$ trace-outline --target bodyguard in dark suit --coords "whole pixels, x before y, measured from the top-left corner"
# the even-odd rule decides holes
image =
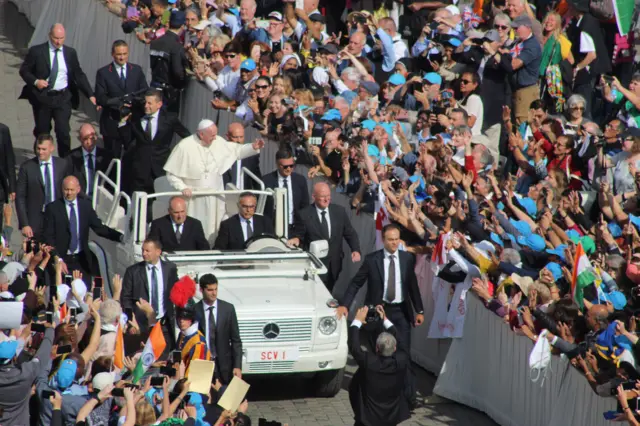
[[[300,223],[298,216],[299,212],[309,205],[309,189],[307,183],[307,179],[303,176],[293,172],[295,165],[295,160],[291,151],[283,149],[277,152],[275,157],[278,170],[263,176],[263,182],[266,188],[286,188],[289,202],[289,237],[294,236],[296,228]],[[265,206],[264,215],[275,219],[274,205],[272,197],[268,197]]]
[[[294,245],[302,245],[303,248],[308,249],[311,242],[318,240],[327,240],[329,245],[329,252],[326,258],[321,259],[327,268],[329,272],[322,276],[323,281],[331,293],[342,269],[343,249],[343,238],[352,250],[351,259],[354,263],[360,261],[360,249],[358,236],[354,229],[344,208],[337,205],[331,205],[331,191],[327,183],[315,183],[313,195],[314,202],[299,213],[300,221],[299,231],[289,242]]]
[[[118,100],[128,94],[138,93],[149,88],[142,68],[138,65],[129,63],[129,49],[127,43],[122,40],[116,40],[112,46],[112,52],[113,62],[99,69],[96,75],[95,94],[98,105],[102,107],[102,112],[100,118],[100,131],[104,140],[104,146],[113,156],[120,158],[122,151],[122,143],[118,129],[118,124],[120,120],[120,108],[121,104]]]
[[[187,216],[187,208],[185,200],[177,196],[171,198],[167,215],[152,221],[149,237],[160,241],[165,252],[201,250],[209,250],[210,246],[204,234],[202,223],[197,219]]]
[[[80,128],[78,132],[81,147],[71,150],[67,158],[68,168],[68,173],[74,176],[79,180],[81,187],[81,191],[90,198],[93,193],[93,185],[98,171],[106,172],[109,165],[113,158],[110,152],[96,146],[97,139],[97,135],[95,130],[91,124],[85,123]]]
[[[355,425],[380,426],[394,426],[410,417],[409,407],[407,401],[403,396],[404,382],[410,362],[409,355],[402,347],[398,346],[395,337],[396,330],[393,323],[386,318],[383,308],[378,305],[377,310],[383,322],[384,331],[375,337],[375,353],[362,351],[360,340],[360,328],[365,321],[368,310],[366,306],[359,309],[349,329],[349,343],[350,351],[358,366],[349,386],[349,398],[355,417]]]
[[[255,211],[257,204],[257,197],[249,192],[240,194],[238,205],[239,213],[221,222],[220,228],[214,244],[214,250],[234,250],[238,251],[243,250],[246,241],[255,236],[274,233],[273,225],[269,219],[259,215],[255,215]]]
[[[89,231],[92,230],[98,235],[114,241],[119,241],[123,238],[121,233],[108,227],[101,222],[88,199],[77,197],[81,190],[79,180],[74,176],[69,176],[64,179],[62,187],[64,196],[46,206],[44,216],[44,225],[42,242],[55,248],[56,252],[63,263],[63,272],[68,273],[74,270],[80,270],[83,275],[83,280],[89,285],[91,281],[92,269],[92,255],[89,248]]]
[[[223,384],[228,384],[234,376],[242,378],[242,345],[236,313],[233,305],[217,298],[218,288],[217,278],[212,274],[204,274],[199,281],[203,299],[196,304],[196,319],[199,325],[199,329],[206,337],[212,357],[215,362],[215,378],[219,378]]]
[[[6,125],[0,123],[0,207],[5,203],[15,200],[16,193],[15,153],[14,155],[10,130]],[[3,220],[3,210],[0,208],[0,224],[4,223]]]
[[[259,166],[260,155],[255,155],[241,160],[237,160],[230,169],[223,174],[223,182],[226,188],[227,183],[231,183],[239,189],[249,189],[258,190],[259,186],[257,182],[251,178],[242,174],[242,169],[246,168],[261,179],[261,174]],[[245,131],[244,126],[240,123],[230,123],[226,137],[228,141],[243,145],[245,142]]]
[[[151,88],[145,95],[144,115],[139,109],[134,109],[125,126],[120,127],[119,131],[123,139],[126,152],[124,160],[127,178],[131,180],[129,188],[131,193],[137,191],[153,192],[153,184],[155,179],[165,175],[163,167],[171,151],[173,137],[175,133],[183,139],[191,135],[188,129],[181,123],[176,115],[162,110],[162,93]]]
[[[160,322],[167,345],[164,354],[168,353],[175,346],[175,335],[174,331],[175,317],[174,308],[169,297],[173,285],[178,281],[177,268],[175,264],[161,260],[162,247],[160,242],[148,237],[144,242],[142,248],[142,256],[144,260],[127,268],[124,276],[120,302],[124,310],[131,309],[143,331],[149,327],[147,317],[142,310],[137,307],[136,303],[141,299],[148,301],[155,312],[156,318]]]
[[[16,208],[19,225],[23,235],[29,238],[41,236],[43,213],[47,204],[62,196],[62,182],[67,173],[67,163],[62,159],[52,156],[55,146],[51,135],[45,134],[39,136],[35,144],[36,157],[26,161],[21,165],[19,170],[16,191]]]
[[[50,30],[48,42],[31,47],[19,71],[20,75],[26,84],[21,92],[20,99],[28,99],[33,109],[35,124],[34,135],[47,134],[51,132],[51,119],[55,121],[55,130],[59,156],[64,158],[70,150],[70,129],[69,122],[72,107],[77,108],[79,103],[78,88],[96,106],[96,100],[86,76],[80,66],[76,51],[72,48],[64,45],[65,35],[65,30],[62,24],[54,24]]]
[[[396,224],[385,225],[382,231],[384,249],[376,251],[367,255],[359,270],[349,285],[340,302],[340,306],[337,311],[338,318],[347,315],[350,306],[361,287],[367,282],[367,289],[364,305],[383,305],[387,316],[397,328],[397,338],[399,346],[409,355],[411,344],[411,325],[418,326],[424,323],[423,306],[415,272],[415,260],[413,255],[404,251],[397,251],[400,243],[400,229]],[[405,395],[411,402],[414,398],[415,390],[413,376],[408,372],[405,390]]]

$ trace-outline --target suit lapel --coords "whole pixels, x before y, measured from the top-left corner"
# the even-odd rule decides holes
[[[158,115],[157,123],[157,127],[155,135],[152,140],[153,141],[157,140],[161,134],[163,130],[165,122],[164,118],[164,114],[162,110],[159,110]]]
[[[51,66],[52,66],[50,55],[50,47],[48,42],[44,44],[44,48],[43,52],[45,57],[49,72],[50,74],[51,70]]]
[[[378,253],[377,257],[376,262],[375,262],[379,272],[380,276],[380,281],[382,285],[382,287],[381,291],[385,292],[384,291],[384,280],[385,276],[384,269],[384,250],[380,250]]]
[[[37,178],[44,191],[44,187],[45,187],[43,178],[42,173],[40,167],[40,163],[36,156],[36,158],[34,160],[35,166],[36,164],[35,169],[37,173]]]
[[[146,283],[146,289],[147,293],[146,295],[147,299],[150,299],[151,292],[150,287],[151,283],[149,281],[147,274],[147,266],[146,262],[142,261],[141,264],[140,273],[142,274],[143,282]],[[151,303],[151,300],[148,300],[149,303]]]
[[[338,219],[336,216],[336,212],[335,208],[332,208],[335,206],[329,205],[328,209],[328,213],[330,218],[330,225],[331,239],[335,236],[339,234],[338,230],[337,229],[338,223]]]

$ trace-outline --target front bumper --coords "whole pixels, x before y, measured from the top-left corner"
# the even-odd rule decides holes
[[[260,361],[248,362],[246,355],[243,355],[243,374],[275,374],[308,373],[340,369],[344,368],[347,362],[348,348],[346,342],[340,342],[337,348],[329,350],[318,350],[312,351],[308,348],[300,347],[299,358],[295,361]],[[254,350],[261,347],[252,345],[250,349]],[[268,345],[261,348],[268,349]]]

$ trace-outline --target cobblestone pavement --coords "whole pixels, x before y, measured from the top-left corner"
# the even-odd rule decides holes
[[[310,379],[289,377],[271,378],[252,377],[248,380],[252,386],[249,394],[250,406],[249,413],[257,425],[257,419],[261,417],[286,423],[292,426],[332,426],[353,424],[353,415],[349,402],[347,389],[350,378],[356,369],[351,358],[342,389],[335,398],[314,398],[308,386]],[[18,73],[32,30],[23,16],[19,15],[14,5],[10,4],[5,0],[0,0],[0,121],[9,126],[11,131],[18,165],[32,156],[33,142],[33,121],[31,109],[27,101],[17,99],[23,84]],[[411,418],[401,425],[419,425],[438,426],[442,425],[465,426],[492,426],[497,425],[484,414],[469,408],[432,395],[435,377],[416,366],[417,383],[422,397],[422,403]],[[71,121],[72,138],[81,124],[88,122],[97,123],[84,114],[74,110]],[[11,244],[17,244],[20,239],[19,232],[15,232]],[[78,140],[72,140],[72,148],[79,145]]]

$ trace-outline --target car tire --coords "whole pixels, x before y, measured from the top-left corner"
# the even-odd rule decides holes
[[[316,373],[314,380],[315,393],[317,397],[322,397],[327,398],[335,396],[339,392],[342,387],[345,369],[325,371]]]

